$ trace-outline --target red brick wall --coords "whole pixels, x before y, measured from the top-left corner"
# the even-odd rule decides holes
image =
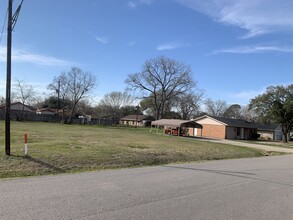
[[[203,137],[212,138],[221,139],[225,139],[226,130],[226,126],[224,125],[216,125],[202,124],[203,126],[202,135]]]

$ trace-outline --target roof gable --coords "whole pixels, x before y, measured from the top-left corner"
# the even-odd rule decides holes
[[[199,123],[208,124],[219,125],[223,125],[227,126],[227,124],[221,121],[220,121],[213,117],[207,116],[209,115],[206,115],[202,116],[198,118],[197,118],[193,120]]]

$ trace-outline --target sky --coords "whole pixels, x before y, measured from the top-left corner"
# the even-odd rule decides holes
[[[65,71],[69,71],[74,65],[97,76],[97,85],[92,94],[95,103],[106,94],[113,91],[123,91],[126,87],[125,80],[128,74],[140,72],[145,61],[162,55],[174,59],[191,67],[193,76],[197,83],[197,88],[205,90],[205,98],[225,101],[229,104],[247,105],[250,99],[264,92],[267,87],[273,85],[287,85],[292,84],[293,61],[293,1],[288,0],[149,0],[24,0],[18,20],[13,32],[12,51],[12,84],[17,80],[23,80],[27,83],[32,85],[39,94],[47,95],[51,93],[45,88],[51,83],[54,77]],[[0,96],[5,96],[6,74],[6,26],[5,19],[8,0],[1,0],[0,5],[0,28],[4,27],[0,45]],[[21,0],[14,0],[13,6],[15,11]]]

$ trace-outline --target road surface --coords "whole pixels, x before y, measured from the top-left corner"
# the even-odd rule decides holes
[[[217,161],[202,163],[179,164],[154,167],[114,170],[54,176],[48,176],[18,179],[0,180],[0,219],[10,220],[25,219],[83,219],[87,220],[92,219],[153,219],[168,220],[173,219],[226,220],[245,219],[254,220],[293,219],[293,155]]]

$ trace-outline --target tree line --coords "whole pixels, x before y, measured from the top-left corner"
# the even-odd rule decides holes
[[[119,118],[131,114],[141,114],[143,113],[151,115],[156,119],[167,118],[178,118],[186,120],[198,117],[205,114],[214,116],[270,123],[277,123],[282,125],[282,130],[285,137],[287,137],[293,126],[293,85],[283,86],[271,86],[263,93],[250,100],[249,105],[245,106],[241,106],[237,104],[228,105],[226,101],[222,100],[213,100],[209,98],[205,98],[204,90],[199,88],[196,81],[193,77],[192,71],[190,66],[173,59],[164,56],[160,56],[152,59],[146,60],[142,67],[141,71],[129,74],[125,81],[126,87],[126,91],[113,91],[104,95],[96,106],[91,105],[91,95],[96,85],[96,78],[94,74],[84,71],[77,67],[72,67],[68,72],[62,72],[57,76],[53,80],[46,88],[52,93],[43,100],[37,100],[33,87],[18,79],[14,87],[14,100],[20,101],[24,104],[33,104],[38,107],[46,107],[65,110],[69,112],[68,124],[76,114],[86,114],[95,115],[98,117],[106,117]],[[5,102],[2,96],[1,102]]]

